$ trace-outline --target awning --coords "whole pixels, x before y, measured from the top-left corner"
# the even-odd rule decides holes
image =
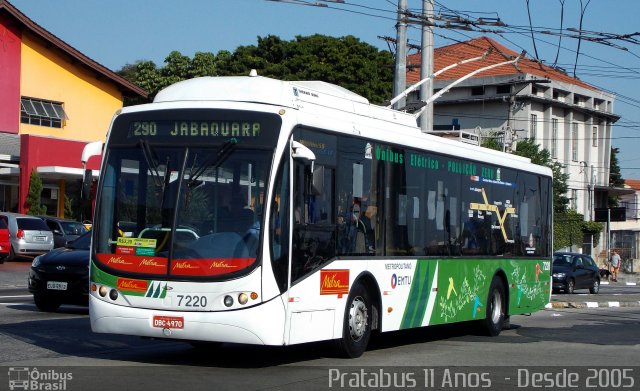
[[[75,168],[60,166],[42,166],[37,168],[36,172],[37,171],[41,178],[52,179],[68,179],[73,178],[82,179],[84,175],[83,169],[79,168]],[[99,174],[99,170],[92,170],[92,177],[98,178]]]

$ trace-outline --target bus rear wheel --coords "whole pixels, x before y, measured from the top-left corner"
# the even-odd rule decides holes
[[[495,276],[490,285],[486,308],[486,316],[483,322],[483,328],[487,335],[491,336],[495,336],[499,335],[501,330],[502,330],[506,315],[506,298],[504,285],[499,277]]]
[[[352,288],[348,298],[344,317],[342,338],[338,340],[338,349],[342,356],[349,358],[356,358],[361,356],[366,350],[371,335],[372,313],[372,304],[370,294],[362,284],[356,283]]]

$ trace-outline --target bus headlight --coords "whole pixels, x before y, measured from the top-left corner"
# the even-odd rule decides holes
[[[118,291],[115,289],[111,289],[109,293],[109,295],[110,299],[114,301],[117,300],[118,296]]]
[[[105,297],[106,296],[108,292],[108,288],[105,286],[100,286],[98,290],[98,292],[101,297]]]
[[[248,295],[245,293],[240,293],[238,296],[238,302],[242,305],[246,304],[248,301]]]
[[[227,294],[224,298],[224,305],[227,307],[231,307],[233,305],[234,301],[232,296],[228,295]]]

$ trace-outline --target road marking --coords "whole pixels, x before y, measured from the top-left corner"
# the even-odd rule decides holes
[[[598,308],[598,302],[586,302],[587,309],[588,308]]]
[[[14,296],[0,296],[0,299],[11,298],[20,298],[31,297],[34,295],[16,295]]]
[[[4,306],[13,305],[28,305],[35,306],[35,304],[31,302],[32,303],[25,303],[15,302],[13,303],[0,303],[0,305]]]
[[[635,286],[638,284],[634,282],[626,282],[626,285],[629,286]]]
[[[608,302],[609,307],[620,307],[620,303],[618,302]]]

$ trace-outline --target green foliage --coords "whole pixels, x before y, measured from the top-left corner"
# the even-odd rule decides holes
[[[75,199],[70,196],[65,194],[64,207],[64,216],[65,218],[74,219],[76,218],[75,214],[75,210],[76,210],[73,206],[74,202],[75,204]]]
[[[593,246],[597,246],[599,242],[600,234],[604,228],[604,224],[599,222],[589,221],[582,221],[582,230],[584,234],[590,237],[593,237]]]
[[[564,212],[554,214],[554,242],[553,247],[554,251],[564,248],[574,246],[582,247],[583,241],[590,241],[593,237],[593,245],[597,247],[599,240],[600,234],[605,227],[602,223],[590,221],[584,221],[584,216],[573,209],[569,209]]]
[[[502,151],[502,146],[498,140],[495,133],[494,133],[487,137],[482,139],[482,141],[481,146],[487,148],[499,151]]]
[[[554,251],[564,248],[573,246],[577,246],[581,247],[583,242],[583,236],[582,225],[584,220],[583,216],[572,209],[569,209],[564,212],[554,214],[554,240],[553,247]]]
[[[308,37],[298,36],[293,41],[284,41],[276,36],[258,37],[258,45],[242,46],[238,47],[235,52],[221,51],[216,54],[210,53],[196,53],[192,59],[176,51],[171,52],[164,61],[165,65],[159,69],[153,61],[139,61],[134,64],[127,64],[117,73],[148,91],[151,100],[161,89],[179,81],[200,76],[248,75],[251,69],[256,69],[259,75],[284,80],[319,80],[339,85],[367,98],[373,103],[380,103],[390,98],[392,92],[393,72],[393,56],[387,51],[382,51],[351,36],[336,38],[317,34]],[[143,103],[139,101],[128,101],[124,104]]]
[[[619,152],[619,148],[613,148],[612,146],[610,157],[610,165],[609,186],[612,187],[620,188],[624,187],[624,180],[622,177],[620,170],[619,162],[617,157]],[[618,207],[619,196],[608,196],[608,207]]]
[[[551,168],[553,175],[553,205],[554,213],[563,213],[568,209],[569,200],[566,195],[568,188],[568,183],[569,175],[564,172],[562,164],[553,161],[548,150],[539,148],[541,147],[532,139],[526,139],[518,142],[517,146],[517,150],[514,154],[531,159],[532,163],[544,166]]]
[[[27,214],[32,215],[42,215],[46,214],[47,207],[41,204],[41,197],[43,189],[42,181],[38,174],[35,170],[32,170],[30,178],[29,191],[27,195],[26,204],[28,210]]]

